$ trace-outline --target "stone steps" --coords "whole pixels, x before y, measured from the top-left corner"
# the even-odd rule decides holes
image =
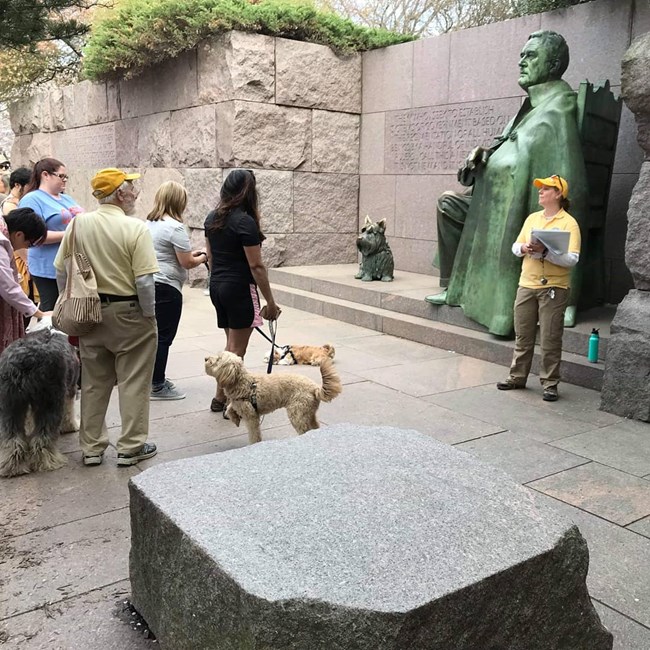
[[[488,334],[484,328],[465,317],[459,308],[431,305],[423,300],[424,295],[436,292],[435,277],[400,272],[394,283],[363,283],[353,279],[356,265],[335,265],[331,266],[281,268],[270,269],[269,273],[276,299],[280,304],[429,345],[449,350],[509,367],[515,342]],[[590,322],[583,318],[575,329],[565,330],[563,358],[563,379],[569,383],[600,390],[609,328],[609,312],[596,314]],[[601,360],[597,365],[586,361],[587,343],[592,326],[601,328]],[[537,373],[539,365],[539,351],[536,347],[532,372]]]

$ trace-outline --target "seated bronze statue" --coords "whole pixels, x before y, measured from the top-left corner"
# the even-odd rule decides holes
[[[526,217],[538,209],[538,195],[530,179],[557,174],[568,180],[572,188],[572,213],[581,227],[586,213],[587,187],[585,167],[576,117],[576,93],[561,78],[569,64],[569,50],[564,37],[552,31],[539,31],[531,34],[521,53],[519,84],[528,94],[517,114],[490,148],[475,147],[458,171],[458,181],[470,189],[465,193],[445,192],[438,201],[438,265],[440,269],[440,286],[445,288],[444,292],[425,298],[431,303],[461,306],[466,316],[485,326],[493,334],[507,336],[513,333],[513,309],[521,262],[510,251]],[[575,319],[576,299],[570,299],[566,320]]]

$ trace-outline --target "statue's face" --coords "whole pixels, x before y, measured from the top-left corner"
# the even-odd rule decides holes
[[[518,81],[519,85],[525,89],[531,86],[543,83],[551,79],[552,61],[549,50],[538,37],[528,41],[522,50],[519,63],[520,73]]]

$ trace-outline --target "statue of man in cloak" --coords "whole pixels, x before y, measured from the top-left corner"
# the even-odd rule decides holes
[[[477,147],[471,152],[458,172],[459,183],[471,189],[464,193],[445,192],[438,201],[438,265],[440,269],[440,286],[446,288],[443,292],[426,298],[431,303],[461,306],[466,316],[485,326],[493,334],[508,336],[513,332],[513,307],[522,261],[512,254],[511,248],[526,217],[539,209],[537,192],[532,183],[533,178],[543,178],[557,174],[568,180],[571,188],[571,213],[581,225],[586,212],[587,198],[586,173],[577,124],[576,94],[561,77],[569,65],[569,51],[566,41],[560,34],[550,31],[538,31],[531,34],[521,53],[519,64],[520,74],[518,82],[528,95],[517,114],[489,149]],[[575,302],[570,299],[567,313],[575,318]]]

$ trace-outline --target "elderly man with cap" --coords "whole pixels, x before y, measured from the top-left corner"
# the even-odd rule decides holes
[[[76,223],[76,245],[84,251],[94,270],[102,306],[102,321],[88,334],[80,338],[80,352],[82,364],[80,444],[85,465],[100,465],[109,442],[104,422],[111,393],[116,381],[118,385],[122,430],[117,443],[117,466],[129,466],[156,455],[156,446],[147,442],[149,422],[149,398],[157,344],[154,273],[159,271],[151,237],[144,223],[132,217],[138,192],[132,183],[140,174],[128,174],[118,168],[100,170],[91,181],[93,194],[100,204],[96,211],[78,215]],[[64,259],[71,251],[70,228],[65,235],[55,261],[60,291],[65,285]]]
[[[568,182],[557,174],[547,178],[535,179],[532,184],[538,189],[538,201],[543,210],[531,214],[525,221],[516,241],[512,246],[512,254],[523,259],[514,308],[514,316],[516,339],[515,348],[508,378],[496,384],[499,391],[525,388],[532,362],[538,321],[540,328],[540,381],[543,387],[543,401],[557,401],[558,395],[565,310],[569,299],[571,273],[570,269],[578,263],[581,245],[581,237],[578,223],[569,213]],[[553,236],[565,239],[563,251],[561,241],[553,241]]]

